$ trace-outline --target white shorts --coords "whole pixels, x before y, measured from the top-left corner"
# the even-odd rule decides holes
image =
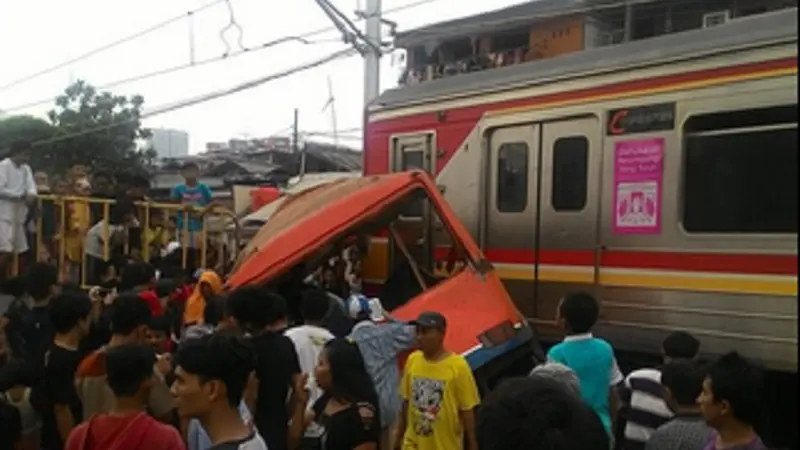
[[[18,254],[26,252],[28,249],[28,245],[25,227],[23,223],[16,223],[9,221],[0,220],[0,253],[13,253]]]

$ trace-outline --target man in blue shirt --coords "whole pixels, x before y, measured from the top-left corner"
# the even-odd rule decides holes
[[[199,168],[197,164],[192,162],[186,162],[182,168],[181,173],[185,182],[174,187],[171,193],[171,199],[184,205],[186,212],[179,212],[176,220],[181,242],[183,243],[183,232],[188,230],[188,247],[195,247],[196,234],[202,230],[202,220],[192,213],[196,208],[206,208],[212,204],[212,193],[208,186],[198,182],[199,172]],[[188,223],[184,225],[184,221],[188,216]]]
[[[597,321],[599,314],[599,305],[593,297],[586,293],[571,293],[560,301],[557,311],[557,320],[567,333],[564,340],[550,349],[547,356],[548,360],[560,363],[572,369],[578,376],[580,383],[581,397],[600,417],[610,437],[613,437],[614,423],[619,402],[616,387],[623,379],[611,346],[607,341],[593,337],[591,330]]]

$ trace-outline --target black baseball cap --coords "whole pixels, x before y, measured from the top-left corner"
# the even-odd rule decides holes
[[[446,330],[447,322],[444,316],[440,313],[431,311],[432,312],[424,312],[420,314],[416,320],[409,322],[413,325],[423,328],[429,328],[433,329]]]

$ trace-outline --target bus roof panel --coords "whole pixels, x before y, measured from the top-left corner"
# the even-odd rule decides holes
[[[485,70],[388,90],[376,99],[371,109],[380,109],[404,106],[444,97],[450,98],[485,92],[494,92],[564,78],[616,70],[633,66],[644,66],[671,60],[696,58],[710,54],[746,48],[797,41],[797,7],[735,20],[723,25],[677,33],[616,45],[596,48],[547,59],[494,69]]]

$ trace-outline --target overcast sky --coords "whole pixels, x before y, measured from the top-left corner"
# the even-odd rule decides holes
[[[358,55],[227,97],[148,119],[145,126],[182,129],[190,132],[190,152],[202,152],[206,142],[224,141],[236,137],[262,137],[278,132],[287,133],[295,106],[300,109],[300,129],[306,131],[332,132],[331,113],[321,111],[328,97],[327,77],[332,79],[339,131],[362,126],[363,63]],[[207,4],[212,0],[0,0],[0,86],[84,53],[94,48],[148,28],[167,19]],[[83,79],[96,86],[190,62],[189,21],[182,21],[92,57],[0,92],[0,109],[9,114],[31,114],[43,117],[52,104],[48,99],[54,97],[73,79]],[[120,94],[143,94],[146,106],[156,107],[240,83],[309,62],[344,48],[335,30],[315,38],[325,41],[314,45],[291,43],[166,75],[120,85],[109,89]],[[243,44],[249,48],[283,36],[300,34],[329,26],[330,22],[313,0],[230,0],[237,21],[243,30]],[[463,0],[432,0],[424,4],[385,16],[398,23],[401,31],[435,22],[505,7],[522,0],[467,1]],[[194,52],[196,61],[219,56],[225,52],[225,45],[218,34],[229,22],[227,7],[222,3],[194,15]],[[399,74],[397,62],[389,54],[382,63],[381,90],[394,87]],[[334,5],[347,14],[364,5],[364,0],[333,0]],[[391,10],[420,0],[383,0],[383,10]],[[227,38],[234,52],[238,47],[236,30],[229,30]],[[15,107],[45,99],[43,104],[23,109]],[[360,146],[360,141],[340,141]],[[348,136],[361,136],[359,131]]]

